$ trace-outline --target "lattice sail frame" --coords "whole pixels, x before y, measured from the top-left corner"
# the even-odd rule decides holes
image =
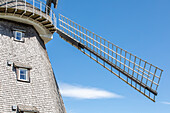
[[[103,38],[97,35],[83,27],[74,22],[60,14],[59,15],[59,22],[58,31],[65,35],[73,40],[78,43],[76,47],[85,54],[94,60],[108,70],[128,84],[151,100],[155,102],[155,96],[157,95],[157,91],[163,70],[149,63],[119,47]],[[68,39],[64,39],[67,41],[71,43]],[[64,40],[63,36],[59,35],[63,38]],[[75,46],[76,45],[72,43],[72,45],[74,45]]]

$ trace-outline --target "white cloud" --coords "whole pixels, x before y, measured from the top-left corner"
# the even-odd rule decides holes
[[[95,99],[110,98],[121,98],[123,97],[119,95],[114,93],[99,89],[95,88],[89,88],[76,85],[72,85],[63,83],[59,83],[60,89],[62,96],[67,97],[82,99]]]
[[[162,102],[160,103],[170,105],[170,102]]]

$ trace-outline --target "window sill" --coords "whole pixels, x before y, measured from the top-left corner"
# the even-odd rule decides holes
[[[25,80],[17,79],[17,81],[21,82],[30,83],[30,80]]]
[[[19,42],[25,43],[24,42],[26,41],[24,39],[20,40],[18,40],[14,38],[14,41]]]

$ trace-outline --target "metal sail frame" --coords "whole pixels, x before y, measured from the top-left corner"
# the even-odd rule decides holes
[[[157,91],[163,70],[132,54],[121,48],[101,37],[83,27],[69,19],[60,14],[59,13],[57,33],[60,35],[61,39],[62,38],[77,48],[82,52],[101,65],[115,75],[135,89],[154,102],[155,102],[155,96],[157,96]]]

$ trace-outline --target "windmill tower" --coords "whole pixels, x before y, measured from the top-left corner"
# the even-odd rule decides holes
[[[54,75],[47,53],[46,49],[45,44],[52,39],[52,35],[56,30],[56,19],[55,15],[51,9],[44,3],[38,0],[1,0],[0,3],[0,69],[0,113],[62,113],[66,113],[64,105]]]
[[[1,67],[0,74],[0,112],[25,112],[38,113],[36,112],[45,113],[66,113],[64,106],[57,84],[55,80],[52,68],[45,48],[45,44],[52,39],[52,36],[54,32],[58,33],[60,37],[75,47],[83,53],[92,59],[129,85],[136,90],[154,102],[155,102],[155,96],[157,96],[157,91],[163,70],[140,58],[132,54],[83,27],[71,20],[60,14],[58,18],[58,22],[56,25],[56,18],[55,14],[49,6],[55,0],[48,0],[47,5],[39,0],[0,0],[0,66]]]

